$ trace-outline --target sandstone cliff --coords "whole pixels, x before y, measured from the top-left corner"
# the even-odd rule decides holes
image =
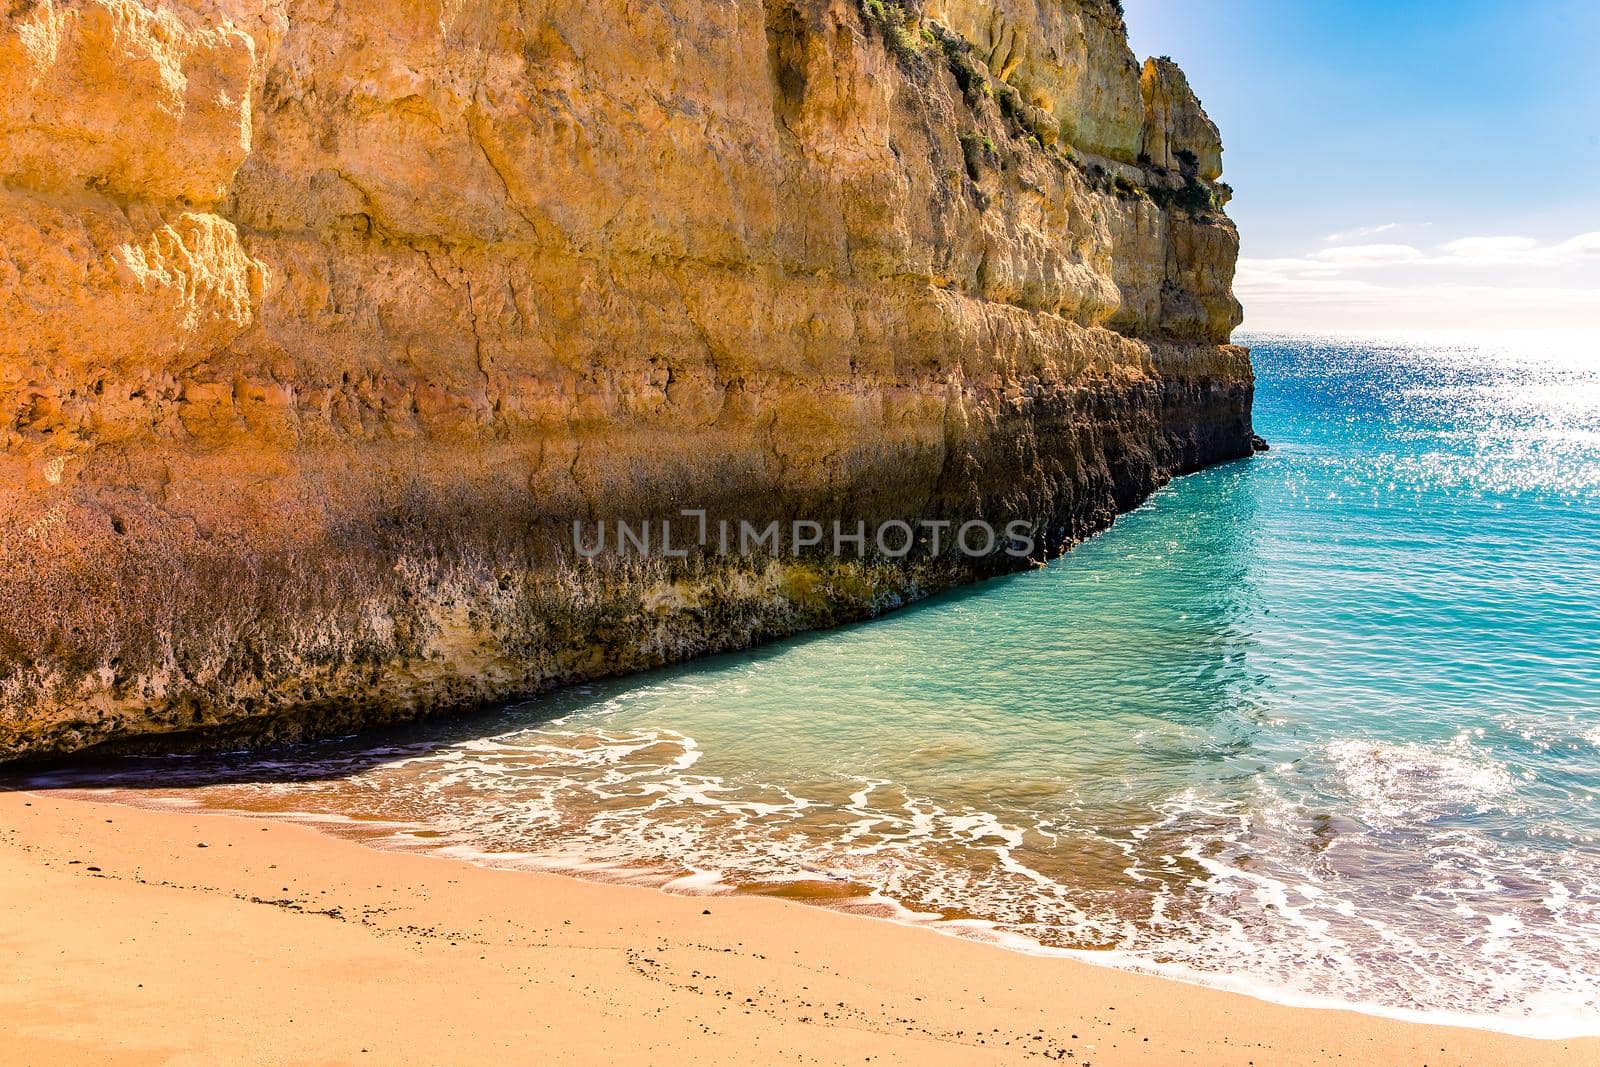
[[[612,0],[338,4],[333,0],[13,0],[0,25],[0,759],[119,744],[291,736],[402,718],[728,648],[870,614],[1017,562],[920,552],[911,559],[576,560],[563,551],[573,519],[664,516],[689,506],[738,517],[1027,519],[1046,554],[1101,529],[1172,475],[1249,453],[1252,382],[1247,353],[1226,343],[1240,316],[1230,288],[1236,254],[1215,130],[1175,66],[1134,62],[1116,6],[1099,0]]]

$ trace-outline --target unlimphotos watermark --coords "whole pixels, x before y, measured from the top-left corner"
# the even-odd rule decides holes
[[[1024,520],[1013,520],[1000,529],[985,520],[886,520],[871,527],[862,519],[850,524],[840,520],[822,521],[810,519],[755,521],[739,519],[710,520],[705,509],[686,509],[679,513],[680,519],[692,521],[676,525],[674,519],[585,523],[573,522],[573,545],[579,556],[591,559],[606,554],[685,559],[696,551],[724,556],[830,554],[836,557],[866,558],[870,554],[893,560],[905,559],[921,546],[931,556],[941,555],[953,548],[967,558],[984,559],[1001,552],[1019,560],[1032,556],[1036,547],[1033,526]]]

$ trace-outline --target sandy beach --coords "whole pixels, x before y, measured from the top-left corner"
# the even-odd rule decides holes
[[[1005,1063],[1049,1059],[1084,1064],[1549,1064],[1600,1062],[1600,1039],[1542,1042],[1465,1029],[1416,1025],[1344,1012],[1301,1009],[1066,960],[1036,957],[887,922],[772,899],[683,896],[543,874],[485,869],[443,858],[380,851],[281,821],[145,810],[38,793],[0,794],[0,1059],[15,1064],[344,1064],[556,1062]]]

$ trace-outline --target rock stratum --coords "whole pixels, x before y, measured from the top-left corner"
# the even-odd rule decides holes
[[[311,736],[507,698],[874,615],[949,585],[1027,565],[998,553],[979,561],[923,545],[910,558],[574,556],[572,521],[662,517],[690,507],[741,518],[1024,520],[1037,530],[1040,559],[1103,528],[1174,475],[1250,453],[1253,381],[1247,352],[1228,343],[1241,312],[1231,293],[1238,234],[1225,215],[1218,134],[1175,65],[1132,58],[1118,7],[1098,0],[522,0],[344,4],[329,0],[10,0],[0,28],[0,759]]]

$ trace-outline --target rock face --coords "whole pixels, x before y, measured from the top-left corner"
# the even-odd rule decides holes
[[[1240,311],[1230,292],[1238,236],[1224,215],[1217,134],[1175,66],[1134,63],[1117,9],[1099,0],[697,0],[339,5],[326,0],[15,0],[0,28],[0,759],[66,753],[97,745],[163,747],[317,734],[522,694],[875,614],[945,586],[1026,564],[997,551],[980,560],[924,543],[908,558],[575,556],[572,521],[663,518],[688,507],[738,519],[1026,521],[1043,557],[1103,528],[1173,475],[1250,453],[1252,379],[1247,353],[1227,343]]]
[[[1220,132],[1201,107],[1181,69],[1164,57],[1146,60],[1140,79],[1145,119],[1141,132],[1141,161],[1169,170],[1193,169],[1206,182],[1216,182],[1222,175]]]

